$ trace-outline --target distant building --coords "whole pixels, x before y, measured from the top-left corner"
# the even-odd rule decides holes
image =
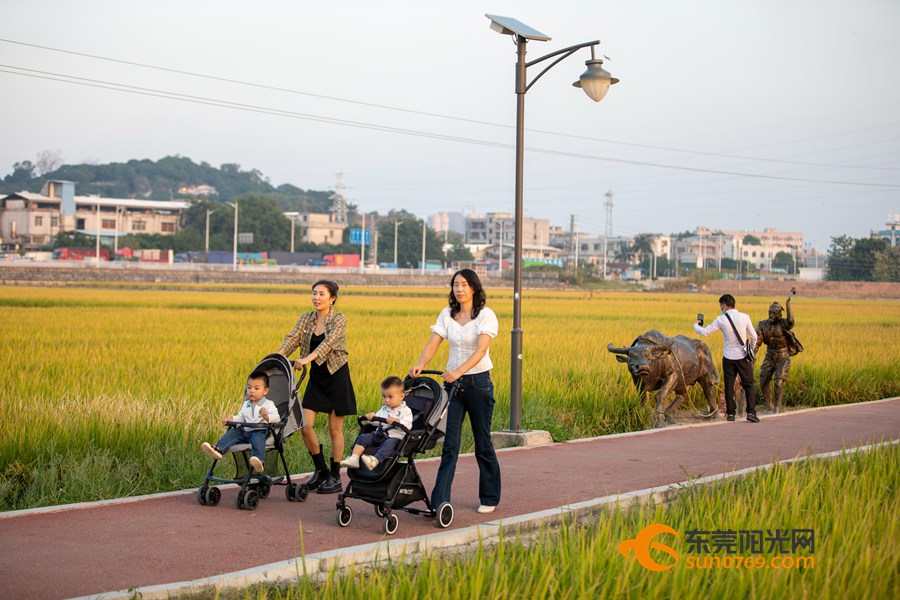
[[[334,245],[341,244],[343,237],[343,232],[347,227],[347,222],[338,222],[338,216],[333,213],[285,213],[286,218],[294,219],[294,223],[301,229],[300,241],[318,244],[326,243]]]
[[[61,232],[77,232],[92,236],[99,236],[106,241],[121,236],[140,233],[172,235],[178,231],[181,214],[190,204],[183,201],[161,201],[109,198],[94,196],[76,196],[74,183],[65,181],[47,181],[39,194],[24,192],[10,194],[0,199],[0,243],[5,248],[33,249],[52,245],[53,238]]]
[[[458,233],[462,235],[466,235],[466,216],[459,212],[443,212],[434,214],[430,217],[431,223],[431,227],[435,232],[443,233],[448,231]]]
[[[602,235],[598,237],[578,237],[578,264],[591,264],[602,268],[604,253],[604,239]],[[607,270],[613,262],[626,262],[626,256],[633,240],[629,237],[617,236],[610,236],[605,241]],[[570,255],[571,253],[568,249],[565,254]]]
[[[466,227],[465,234],[466,244],[483,245],[497,244],[513,248],[515,243],[515,216],[510,213],[486,213],[469,215],[466,219]],[[536,219],[525,217],[523,221],[523,236],[522,240],[523,247],[527,245],[539,247],[550,245],[549,221],[545,219]]]
[[[766,228],[760,231],[735,231],[713,230],[703,227],[697,227],[694,235],[675,240],[673,246],[675,255],[674,259],[681,265],[691,264],[701,268],[705,265],[710,268],[719,268],[723,259],[744,260],[760,270],[770,270],[772,261],[778,253],[785,252],[796,257],[798,261],[802,261],[803,243],[803,233],[781,232],[771,228]],[[759,245],[745,242],[749,235],[759,241]]]
[[[181,195],[210,197],[217,195],[217,191],[215,187],[203,184],[205,185],[187,186],[179,187],[178,193]]]
[[[885,224],[885,229],[875,231],[871,231],[871,237],[882,239],[892,246],[897,246],[900,241],[900,215],[896,214],[889,215]]]

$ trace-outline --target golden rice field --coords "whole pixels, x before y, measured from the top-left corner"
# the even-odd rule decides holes
[[[247,374],[264,355],[275,351],[301,312],[311,309],[306,284],[289,288],[241,286],[240,291],[174,290],[161,286],[150,290],[20,287],[0,287],[0,375],[0,415],[5,425],[0,444],[0,510],[29,507],[185,488],[198,484],[209,462],[197,451],[201,441],[213,441],[222,433],[216,417],[232,413],[240,399]],[[549,430],[556,441],[652,427],[653,411],[641,405],[624,366],[606,351],[606,343],[628,345],[639,334],[654,327],[669,335],[694,335],[690,327],[697,312],[713,315],[718,308],[715,296],[698,294],[526,292],[523,302],[525,360],[523,426]],[[786,406],[816,406],[900,395],[900,302],[795,298],[796,332],[807,350],[795,358],[785,397]],[[403,375],[416,360],[439,310],[446,305],[446,288],[343,288],[337,307],[349,318],[348,337],[352,375],[362,413],[380,405],[378,383],[388,374]],[[512,320],[511,291],[489,292],[489,305],[498,313],[501,333],[491,346],[497,399],[494,429],[508,428],[509,374],[509,332]],[[298,436],[289,445],[288,461],[294,471],[307,471],[311,465]],[[773,298],[738,298],[738,308],[760,321]],[[355,419],[346,420],[345,441],[349,447],[356,434]],[[707,339],[716,358],[721,356],[721,335]],[[430,366],[440,369],[446,358],[446,343]],[[320,438],[326,440],[324,418],[316,426]],[[698,390],[690,397],[696,405],[703,404]]]
[[[645,505],[607,512],[595,520],[568,522],[541,531],[536,538],[504,537],[492,546],[480,545],[471,553],[442,554],[436,551],[412,565],[401,560],[341,572],[333,568],[322,581],[306,576],[292,584],[254,586],[244,589],[201,592],[190,598],[217,600],[338,600],[349,598],[416,600],[421,598],[515,600],[525,598],[550,598],[562,600],[673,598],[771,598],[876,599],[897,598],[900,591],[900,512],[895,510],[900,494],[900,446],[893,444],[827,459],[773,465],[770,469],[716,483],[682,488],[672,502],[664,505]],[[756,554],[718,551],[695,555],[686,532],[699,529],[740,531],[811,530],[811,545],[794,553],[780,554],[767,543]],[[671,552],[654,547],[647,554],[669,569],[662,572],[652,572],[618,551],[617,544],[633,538],[646,527],[661,524],[674,530],[654,538]]]

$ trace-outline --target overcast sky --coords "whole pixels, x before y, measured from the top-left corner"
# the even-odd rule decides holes
[[[341,171],[349,200],[368,212],[404,208],[423,217],[439,211],[514,211],[515,47],[511,38],[491,31],[484,13],[511,16],[553,38],[528,43],[528,59],[597,38],[608,70],[621,80],[599,104],[572,86],[590,55],[585,49],[554,67],[528,92],[526,100],[525,213],[567,227],[575,214],[579,230],[601,235],[605,226],[604,193],[614,191],[613,234],[674,233],[699,226],[728,230],[773,228],[804,233],[805,241],[826,250],[832,235],[864,237],[900,210],[900,2],[894,0],[662,0],[435,2],[346,0],[342,2],[192,0],[128,2],[117,0],[2,0],[0,20],[0,177],[10,173],[14,162],[34,159],[41,150],[60,150],[65,163],[113,162],[178,155],[216,165],[232,163],[261,171],[275,185],[290,183],[306,189],[333,189]]]

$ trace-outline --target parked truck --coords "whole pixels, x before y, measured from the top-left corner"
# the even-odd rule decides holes
[[[92,260],[97,257],[95,248],[75,248],[63,247],[53,250],[53,259],[58,260],[83,261],[88,260]],[[100,260],[109,261],[109,249],[100,249]]]

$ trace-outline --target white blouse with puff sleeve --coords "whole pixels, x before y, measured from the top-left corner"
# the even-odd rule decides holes
[[[478,345],[478,339],[481,334],[488,334],[492,339],[498,335],[498,321],[494,312],[489,307],[483,307],[476,318],[462,326],[450,316],[450,306],[443,309],[430,331],[449,341],[449,355],[446,370],[451,371],[456,369],[466,361],[475,351]],[[479,362],[465,374],[471,375],[491,370],[493,366],[488,350]]]

